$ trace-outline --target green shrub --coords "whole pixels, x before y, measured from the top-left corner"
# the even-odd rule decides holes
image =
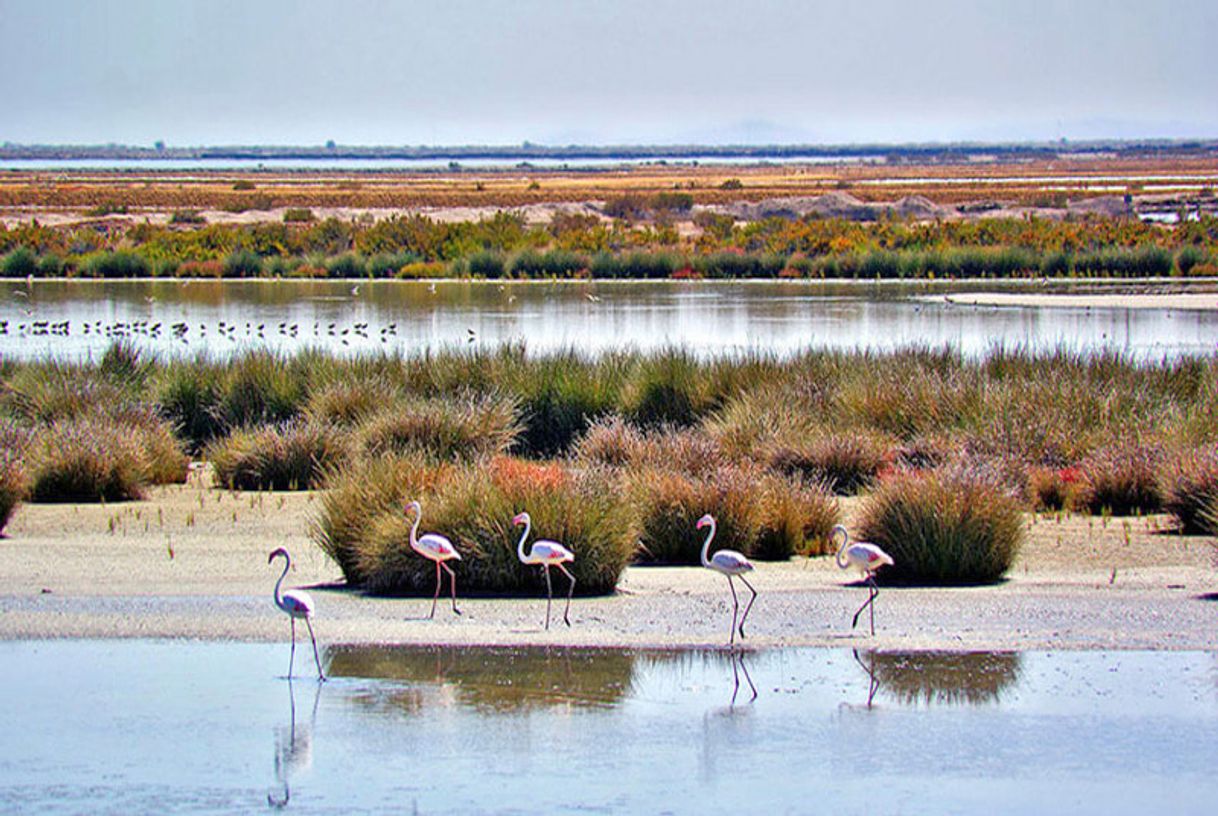
[[[1218,446],[1186,451],[1176,455],[1164,468],[1162,481],[1163,509],[1174,516],[1178,521],[1181,531],[1187,534],[1218,534],[1218,527],[1214,527],[1205,516],[1206,510],[1218,501]]]
[[[23,278],[34,275],[38,272],[38,259],[36,254],[27,247],[19,247],[6,254],[0,264],[0,275],[7,277]]]
[[[307,223],[315,220],[315,216],[312,210],[306,207],[287,207],[284,212],[283,219],[285,223]]]
[[[197,210],[185,209],[173,210],[169,220],[169,224],[181,224],[196,225],[205,224],[206,220]]]
[[[626,364],[622,355],[607,355],[593,362],[573,351],[564,351],[533,359],[512,359],[501,381],[504,388],[520,397],[519,412],[522,428],[513,451],[525,456],[544,457],[565,454],[574,443],[598,418],[611,412],[617,404]]]
[[[238,429],[221,439],[213,441],[206,450],[206,458],[212,462],[216,484],[231,489],[264,490],[299,490],[310,489],[320,484],[324,473],[345,463],[349,458],[347,441],[340,429],[324,424],[295,421],[277,425]]]
[[[148,480],[148,470],[144,452],[136,438],[125,428],[101,418],[82,418],[56,421],[38,431],[30,448],[30,499],[37,502],[82,501],[117,501],[143,498]]]
[[[710,411],[712,403],[701,368],[691,353],[684,350],[668,349],[642,359],[636,372],[624,386],[622,396],[622,413],[629,421],[643,428],[665,425],[683,427],[692,425]]]
[[[272,352],[258,350],[239,356],[222,368],[222,381],[215,415],[223,427],[230,428],[279,423],[295,418],[301,411],[307,396],[307,381],[292,359]]]
[[[365,262],[357,255],[350,253],[346,253],[326,261],[325,267],[329,278],[343,278],[350,279],[367,277],[367,268]]]
[[[338,379],[320,386],[311,393],[305,405],[305,413],[311,420],[331,423],[346,427],[357,426],[395,402],[398,398],[398,389],[383,377],[366,378]]]
[[[256,253],[249,250],[236,250],[225,257],[222,266],[222,275],[226,278],[248,278],[257,277],[263,272],[263,259]]]
[[[108,278],[131,278],[148,277],[150,273],[150,267],[146,259],[134,253],[120,251],[111,253],[104,253],[92,256],[85,264],[84,269],[85,273],[91,277]]]
[[[972,584],[996,581],[1009,569],[1017,554],[1024,535],[1020,504],[990,475],[974,470],[948,468],[920,473],[899,473],[881,482],[863,503],[857,537],[882,547],[896,562],[879,573],[881,578],[935,584]]]
[[[1158,468],[1162,453],[1156,448],[1144,445],[1118,445],[1100,449],[1079,464],[1085,481],[1080,502],[1093,514],[1107,514],[1123,516],[1158,512],[1162,507],[1162,497],[1158,477]]]

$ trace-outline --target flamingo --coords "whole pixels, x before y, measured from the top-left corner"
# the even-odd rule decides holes
[[[549,570],[551,566],[555,566],[569,578],[570,582],[567,603],[564,613],[564,622],[570,627],[569,613],[570,605],[576,581],[575,577],[563,566],[564,562],[573,562],[575,557],[569,549],[555,541],[540,539],[534,542],[528,554],[525,553],[524,546],[531,528],[531,518],[527,512],[522,512],[513,518],[513,525],[525,525],[525,529],[519,541],[517,551],[519,560],[526,565],[541,565],[544,572],[548,595],[545,628],[549,627],[552,598],[552,587]]]
[[[880,592],[874,578],[875,573],[884,565],[894,565],[893,558],[876,545],[866,542],[857,542],[850,544],[849,533],[843,525],[838,524],[833,527],[830,536],[830,542],[840,534],[842,542],[837,550],[835,558],[837,565],[842,569],[858,568],[862,570],[865,579],[869,586],[869,598],[855,613],[852,624],[852,628],[856,627],[859,616],[864,608],[870,608],[870,622],[871,634],[874,635],[874,601]]]
[[[285,562],[283,570],[274,588],[274,602],[291,619],[292,642],[288,678],[291,679],[295,647],[295,621],[299,618],[304,620],[308,628],[313,648],[320,681],[327,680],[320,664],[315,637],[311,625],[311,619],[315,606],[307,593],[299,590],[290,590],[281,594],[280,591],[282,583],[291,565],[291,559],[287,550],[281,547],[271,552],[268,558],[268,564],[272,563],[276,557],[282,556]]]
[[[436,566],[436,587],[429,619],[434,618],[435,611],[442,585],[441,568],[449,573],[451,580],[452,602],[453,612],[458,615],[462,613],[456,608],[455,572],[444,562],[448,560],[461,560],[461,556],[452,543],[447,537],[434,533],[426,533],[421,537],[417,537],[417,532],[421,519],[421,503],[413,500],[406,504],[406,510],[415,510],[415,518],[410,531],[410,547],[426,558],[434,562]]]
[[[716,532],[716,521],[712,515],[706,514],[696,524],[697,530],[709,526],[710,530],[704,543],[701,553],[701,563],[705,567],[726,575],[733,598],[733,616],[728,646],[734,645],[734,638],[737,630],[736,619],[738,611],[738,597],[732,581],[733,577],[738,577],[750,589],[752,596],[740,621],[738,629],[741,637],[745,637],[744,626],[745,620],[757,596],[757,592],[744,577],[744,573],[755,569],[745,556],[735,550],[723,549],[716,551],[713,557],[708,558],[708,550]]]

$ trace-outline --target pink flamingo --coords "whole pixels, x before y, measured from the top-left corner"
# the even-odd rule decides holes
[[[576,580],[572,574],[563,566],[564,562],[573,562],[575,557],[571,551],[558,542],[542,539],[534,542],[527,555],[523,547],[531,528],[531,518],[527,512],[522,512],[513,518],[513,525],[525,525],[525,529],[519,541],[517,552],[519,560],[526,565],[542,565],[544,572],[548,595],[545,628],[549,627],[552,600],[552,587],[549,570],[551,566],[555,566],[569,578],[570,584],[564,616],[564,622],[570,627],[569,610]]]
[[[409,501],[405,509],[415,511],[415,518],[410,531],[410,545],[413,550],[436,564],[436,587],[429,619],[434,618],[435,611],[442,585],[441,568],[449,573],[451,580],[452,602],[453,613],[460,615],[462,613],[456,608],[455,572],[444,562],[448,560],[461,560],[461,556],[452,543],[447,537],[434,533],[426,533],[420,537],[416,536],[421,519],[421,504],[417,501]]]
[[[877,545],[866,542],[849,543],[849,533],[843,525],[838,524],[833,527],[830,537],[831,542],[840,535],[842,541],[837,550],[835,558],[837,565],[844,570],[854,567],[862,570],[865,579],[869,586],[869,598],[855,613],[851,627],[856,628],[858,619],[863,609],[870,608],[870,622],[871,634],[875,635],[874,620],[874,601],[880,592],[873,576],[883,565],[894,565],[893,559]]]
[[[737,577],[750,589],[752,596],[740,621],[738,629],[743,640],[745,636],[744,627],[745,622],[758,593],[744,577],[744,574],[755,569],[745,556],[735,550],[721,549],[715,552],[714,556],[708,559],[709,547],[716,533],[716,521],[712,515],[706,514],[697,523],[696,528],[711,527],[701,552],[701,562],[704,567],[717,571],[727,577],[733,600],[733,616],[729,640],[729,646],[733,645],[737,629],[736,620],[739,606],[737,594],[732,581],[733,577]]]
[[[274,588],[274,601],[281,610],[288,615],[291,621],[292,641],[288,677],[291,678],[296,640],[295,635],[295,621],[299,618],[304,620],[308,628],[313,647],[319,678],[323,682],[326,678],[320,664],[315,637],[311,625],[311,618],[315,607],[308,594],[300,590],[290,590],[281,594],[281,585],[291,565],[290,555],[285,548],[278,548],[269,554],[268,564],[272,563],[276,557],[282,556],[285,562],[283,571]]]

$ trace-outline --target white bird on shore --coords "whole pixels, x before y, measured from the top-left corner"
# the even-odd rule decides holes
[[[455,572],[444,562],[448,560],[461,560],[461,556],[452,543],[447,537],[434,533],[426,533],[420,537],[416,536],[421,519],[421,503],[413,500],[406,504],[407,511],[414,509],[415,518],[410,531],[410,547],[424,557],[434,562],[436,566],[436,587],[429,619],[434,616],[442,584],[441,568],[451,576],[452,606],[454,614],[461,614],[456,605]]]
[[[555,541],[541,539],[535,541],[526,555],[524,545],[531,528],[531,518],[527,512],[522,512],[513,518],[513,525],[525,525],[525,529],[519,541],[517,551],[519,560],[526,565],[539,565],[543,567],[548,594],[545,627],[548,631],[552,601],[552,587],[549,570],[551,566],[555,566],[569,578],[570,583],[566,607],[564,611],[564,622],[570,627],[569,612],[576,579],[563,565],[566,562],[573,562],[575,557],[569,549]]]
[[[861,569],[869,586],[869,598],[855,613],[851,627],[856,628],[858,619],[863,609],[870,608],[871,635],[874,635],[874,601],[880,592],[874,578],[875,572],[885,565],[894,565],[893,559],[877,545],[866,542],[857,542],[850,544],[849,533],[843,525],[838,524],[831,530],[830,542],[840,535],[842,541],[836,552],[835,560],[840,569],[845,570],[855,568]]]
[[[285,548],[278,548],[269,554],[268,564],[272,563],[276,557],[282,556],[285,562],[283,571],[274,588],[274,602],[291,620],[292,641],[288,677],[292,676],[295,646],[295,621],[299,618],[305,621],[311,638],[319,679],[323,681],[326,679],[320,663],[316,642],[311,624],[314,607],[312,600],[305,592],[298,590],[290,590],[281,594],[280,591],[282,583],[291,565],[290,555]]]
[[[744,577],[744,573],[751,572],[754,568],[745,556],[735,550],[723,549],[716,551],[713,557],[708,558],[709,547],[716,533],[716,521],[712,515],[706,514],[696,524],[697,530],[709,526],[710,530],[701,551],[701,562],[703,566],[726,575],[733,599],[733,616],[729,639],[729,646],[733,645],[737,629],[742,639],[745,637],[744,625],[750,610],[757,596],[757,592]],[[752,595],[737,628],[738,598],[732,579],[738,577],[751,591]]]

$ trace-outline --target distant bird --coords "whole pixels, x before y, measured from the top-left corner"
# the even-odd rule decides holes
[[[587,300],[594,303],[599,302],[601,298],[591,293],[586,293],[585,296]]]
[[[569,610],[576,580],[572,574],[563,566],[563,562],[573,562],[575,557],[573,553],[560,543],[549,540],[536,540],[527,555],[524,546],[531,528],[531,518],[527,512],[522,512],[513,518],[513,525],[525,525],[525,529],[519,541],[517,551],[519,560],[526,565],[539,565],[543,567],[548,592],[545,627],[548,631],[552,601],[552,587],[549,570],[551,566],[555,566],[569,578],[570,582],[567,603],[564,613],[564,622],[570,627]]]
[[[757,596],[757,592],[744,577],[744,573],[751,572],[754,568],[745,556],[735,550],[723,549],[716,551],[713,557],[708,558],[709,547],[716,533],[716,521],[712,515],[706,514],[697,523],[696,528],[711,527],[701,551],[701,563],[705,567],[726,575],[733,598],[733,616],[729,639],[729,646],[733,645],[737,628],[742,639],[745,637],[744,625],[750,610]],[[750,589],[752,596],[737,626],[738,597],[732,580],[736,576]]]
[[[298,590],[290,590],[280,594],[281,585],[291,565],[290,555],[285,548],[278,548],[269,554],[268,564],[272,563],[276,557],[282,556],[285,562],[283,571],[274,588],[274,599],[277,606],[291,618],[292,642],[288,676],[291,678],[296,639],[295,634],[295,622],[299,617],[305,621],[311,638],[319,679],[323,681],[326,679],[320,663],[316,642],[310,621],[314,611],[314,605],[311,599],[305,592]]]
[[[476,338],[476,331],[471,328],[467,328],[467,342],[471,343],[475,342]]]
[[[461,556],[452,543],[447,537],[434,533],[426,533],[420,537],[416,536],[421,519],[421,505],[418,501],[412,500],[406,504],[406,510],[414,510],[415,518],[410,531],[410,547],[424,557],[434,562],[436,566],[436,587],[429,619],[434,618],[442,583],[441,569],[449,573],[451,581],[452,607],[455,614],[461,614],[456,605],[455,572],[444,562],[448,560],[461,560]]]
[[[874,578],[875,572],[885,565],[894,565],[893,559],[875,544],[864,542],[857,542],[850,544],[849,534],[845,527],[839,524],[834,526],[830,535],[831,542],[840,535],[841,543],[837,550],[835,558],[837,565],[844,570],[855,568],[861,569],[869,586],[869,597],[854,615],[851,628],[856,628],[858,619],[863,609],[870,608],[870,621],[871,635],[875,634],[874,621],[874,601],[880,592]]]
[[[357,297],[359,293],[359,285],[356,285],[351,288],[350,293],[351,297]]]

